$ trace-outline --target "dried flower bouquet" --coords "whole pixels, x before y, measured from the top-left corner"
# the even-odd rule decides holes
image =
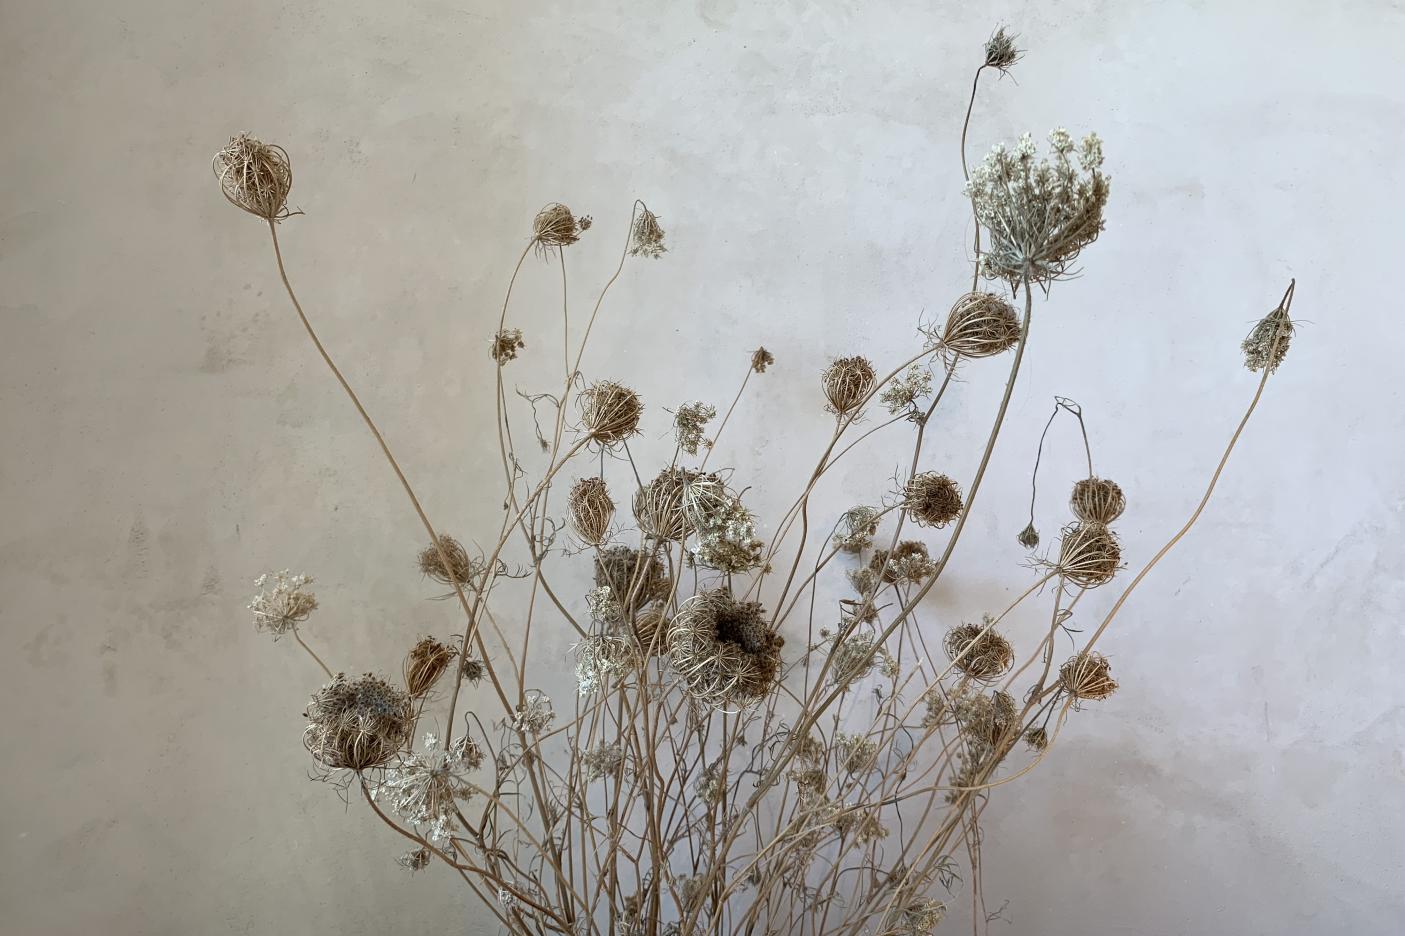
[[[278,238],[293,180],[288,153],[242,133],[214,158],[224,196],[268,225],[280,276],[307,335],[371,431],[424,529],[419,571],[449,589],[461,617],[457,633],[410,640],[399,678],[335,672],[300,633],[318,605],[309,577],[282,572],[260,577],[252,608],[258,630],[296,639],[327,677],[307,705],[304,744],[323,775],[357,797],[406,849],[398,863],[413,872],[440,864],[513,933],[931,933],[956,894],[963,893],[983,922],[980,821],[993,789],[1025,775],[1046,756],[1073,712],[1117,690],[1101,641],[1134,588],[1196,522],[1293,335],[1292,287],[1242,343],[1248,369],[1261,375],[1192,516],[1126,585],[1086,633],[1067,626],[1081,602],[1124,570],[1115,524],[1128,504],[1120,486],[1093,473],[1073,482],[1068,521],[1009,606],[943,628],[918,618],[924,598],[947,570],[984,481],[1029,341],[1036,292],[1046,297],[1101,233],[1109,189],[1099,138],[1053,131],[1044,157],[1029,136],[966,169],[967,109],[961,160],[975,223],[973,281],[907,359],[881,368],[860,354],[839,357],[821,374],[814,403],[834,416],[832,434],[807,476],[780,465],[766,483],[794,482],[793,506],[770,525],[758,521],[732,472],[707,468],[733,411],[776,359],[764,348],[749,353],[740,387],[719,423],[712,403],[684,400],[671,412],[677,447],[669,465],[636,465],[628,444],[646,419],[642,398],[618,379],[587,380],[578,370],[591,327],[630,257],[658,258],[666,252],[660,218],[636,201],[621,256],[553,393],[541,395],[555,414],[536,434],[547,463],[534,478],[518,456],[503,372],[529,345],[512,320],[511,292],[529,252],[558,263],[593,223],[555,203],[534,218],[488,346],[495,378],[504,514],[491,548],[471,551],[436,527],[367,410],[318,338],[288,279]],[[1004,391],[973,477],[957,482],[923,453],[927,430],[959,366],[974,380],[1008,354]],[[872,503],[829,516],[811,499],[817,484],[853,447],[904,424],[913,432],[907,473],[890,489],[861,492]],[[575,698],[554,700],[542,687],[562,675],[531,656],[534,628],[574,633]],[[1001,626],[1009,614],[1043,601],[1044,638],[1019,654]],[[973,104],[984,74],[1005,72],[1021,55],[1004,29],[989,39],[970,91]],[[815,609],[814,583],[843,564],[852,593],[827,612]],[[595,587],[582,596],[553,589],[562,562],[591,563]],[[1030,523],[1015,538],[1029,551],[1039,547],[1031,497]],[[1083,430],[1082,409],[1061,397],[1050,419],[1072,415]],[[523,579],[532,599],[503,598],[510,578]],[[1067,660],[1055,658],[1061,637],[1075,646]]]

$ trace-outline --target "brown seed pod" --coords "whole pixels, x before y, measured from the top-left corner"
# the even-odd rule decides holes
[[[763,347],[758,347],[756,351],[752,354],[751,362],[752,370],[757,373],[764,373],[768,367],[774,363],[775,359],[773,354]]]
[[[847,414],[861,406],[872,392],[876,379],[876,374],[872,365],[866,358],[859,356],[836,359],[822,374],[822,389],[828,402],[826,409],[838,415]]]
[[[1116,537],[1105,524],[1078,521],[1063,528],[1060,549],[1060,555],[1056,570],[1072,582],[1086,588],[1096,587],[1111,580],[1120,567],[1121,559],[1120,546]]]
[[[448,668],[457,655],[456,649],[439,641],[432,637],[425,637],[418,642],[407,655],[404,664],[405,685],[412,697],[419,698],[428,692]]]
[[[587,218],[577,219],[568,207],[559,203],[552,203],[544,208],[535,216],[532,227],[533,233],[533,240],[539,252],[544,252],[547,248],[568,246],[579,241],[579,233],[590,226]]]
[[[626,614],[651,602],[668,597],[672,591],[672,581],[662,560],[655,554],[650,554],[621,544],[604,548],[596,555],[594,565],[594,580],[596,587],[610,587],[612,597]]]
[[[612,381],[600,381],[583,390],[579,398],[579,405],[583,422],[592,440],[611,447],[637,433],[643,406],[638,394],[631,389]]]
[[[572,528],[583,542],[589,545],[599,545],[605,541],[616,507],[610,497],[604,479],[597,477],[579,479],[571,488],[568,498],[568,515]]]
[[[420,571],[427,576],[443,584],[451,585],[456,582],[461,585],[470,584],[478,573],[472,559],[461,544],[451,536],[439,533],[439,549],[432,545],[425,548],[418,553],[417,558]],[[447,567],[445,563],[446,557],[448,561]]]
[[[1078,481],[1075,485],[1070,502],[1073,513],[1082,521],[1093,523],[1110,524],[1121,516],[1126,506],[1126,499],[1120,487],[1114,481],[1093,477]]]
[[[962,295],[951,308],[939,344],[946,353],[973,358],[989,357],[1008,350],[1018,343],[1022,330],[1019,318],[1013,306],[1001,296],[987,292],[973,292]]]
[[[280,221],[289,216],[286,202],[293,182],[289,157],[282,147],[266,144],[246,132],[230,138],[229,144],[214,156],[213,169],[226,199],[240,209],[268,221]]]
[[[946,475],[933,472],[922,472],[910,479],[905,488],[905,507],[916,523],[922,526],[943,527],[958,517],[963,509],[962,495],[955,481]]]
[[[309,723],[304,733],[304,746],[318,762],[331,769],[347,769],[359,772],[384,765],[408,746],[414,726],[414,708],[411,696],[371,673],[353,680],[339,673],[333,680],[313,695],[305,712]]]
[[[766,628],[764,609],[757,603],[737,602],[726,589],[700,593],[685,602],[669,624],[667,635],[669,664],[682,680],[686,690],[697,703],[711,707],[742,706],[756,702],[773,688],[780,671],[782,638]]]
[[[1071,658],[1059,669],[1059,684],[1068,695],[1078,701],[1107,699],[1119,686],[1111,677],[1109,661],[1097,652],[1085,651]]]
[[[949,630],[944,640],[944,649],[959,670],[974,679],[981,681],[990,681],[1009,671],[1014,661],[1013,649],[1009,641],[993,629],[987,630],[983,625],[963,624]]]
[[[661,540],[681,541],[686,537],[689,527],[685,498],[689,484],[698,477],[697,473],[684,468],[671,467],[664,470],[649,483],[637,491],[633,499],[633,512],[640,529],[647,534]]]

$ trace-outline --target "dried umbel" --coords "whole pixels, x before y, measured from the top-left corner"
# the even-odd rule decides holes
[[[661,558],[656,554],[621,545],[613,545],[598,551],[594,561],[594,581],[597,587],[608,587],[615,599],[626,612],[667,597],[672,589],[671,579]]]
[[[658,217],[647,208],[643,208],[636,219],[631,232],[631,245],[628,253],[634,256],[661,257],[667,250],[663,243],[665,234],[659,223]]]
[[[942,646],[957,668],[973,679],[987,682],[1007,673],[1014,664],[1014,651],[1009,641],[994,630],[988,617],[983,625],[963,624],[949,630]]]
[[[1111,678],[1109,661],[1098,652],[1086,651],[1068,660],[1059,670],[1059,685],[1070,697],[1078,701],[1106,699],[1118,688],[1118,684]]]
[[[1101,141],[1092,133],[1076,147],[1068,132],[1057,128],[1049,136],[1053,159],[1037,160],[1036,147],[1030,135],[1022,136],[1012,153],[1001,144],[994,147],[981,165],[973,169],[965,192],[972,200],[978,221],[989,231],[989,243],[981,258],[981,271],[987,278],[1004,280],[1016,285],[1025,280],[1044,285],[1065,275],[1083,248],[1094,242],[1103,228],[1103,213],[1109,195],[1109,179],[1100,171],[1103,160]]]
[[[754,373],[764,373],[768,367],[774,363],[775,359],[773,354],[763,347],[758,347],[756,351],[752,353],[751,366]]]
[[[1037,726],[1028,729],[1025,733],[1024,738],[1025,742],[1030,749],[1036,751],[1041,752],[1047,749],[1049,745],[1049,737],[1046,728]]]
[[[313,695],[305,712],[309,723],[304,733],[304,745],[316,760],[329,769],[347,769],[358,772],[383,766],[404,749],[409,742],[414,723],[414,708],[410,695],[371,673],[352,680],[339,673],[333,680]]]
[[[409,753],[398,767],[386,771],[383,780],[374,787],[374,797],[378,800],[388,800],[393,811],[411,824],[424,827],[427,838],[440,847],[449,847],[451,835],[459,826],[457,801],[468,799],[474,791],[464,775],[482,765],[482,750],[466,735],[462,735],[445,749],[434,734],[425,734],[424,751]]]
[[[411,696],[417,698],[427,694],[457,656],[458,650],[432,637],[425,637],[418,642],[407,655],[404,664],[405,684]]]
[[[726,589],[700,593],[684,603],[670,623],[667,636],[669,663],[682,680],[686,690],[699,704],[719,708],[748,705],[762,698],[776,682],[780,671],[782,638],[767,628],[764,609],[757,603],[737,602]]]
[[[881,576],[883,582],[888,584],[907,583],[920,584],[934,571],[935,566],[930,557],[928,547],[920,541],[908,540],[900,542],[891,552],[884,550],[876,551],[870,561],[870,569]]]
[[[845,415],[859,408],[870,396],[876,381],[876,373],[871,363],[861,355],[836,359],[823,373],[821,383],[827,402],[826,408],[837,415]]]
[[[306,589],[314,582],[310,576],[293,574],[286,570],[274,573],[265,573],[255,580],[255,585],[259,590],[247,607],[254,613],[254,624],[257,631],[271,633],[275,640],[291,631],[295,631],[298,625],[305,622],[318,605],[315,595]]]
[[[878,509],[866,506],[856,506],[845,512],[839,522],[838,529],[833,538],[834,545],[842,551],[856,553],[873,546],[873,538],[878,529],[879,513]]]
[[[586,638],[576,647],[576,673],[579,691],[583,695],[588,695],[619,683],[623,679],[639,669],[643,659],[639,645],[632,633],[596,633]]]
[[[667,638],[668,620],[666,608],[662,605],[655,605],[637,612],[633,620],[634,635],[644,655],[661,655],[667,651]]]
[[[1000,748],[1018,724],[1017,711],[1013,697],[1007,692],[996,690],[988,694],[975,694],[964,696],[955,702],[955,716],[962,735],[967,744],[970,757],[968,763],[985,761]]]
[[[1072,582],[1086,588],[1096,587],[1112,579],[1121,566],[1120,546],[1116,537],[1105,524],[1080,521],[1069,525],[1063,529],[1056,571]]]
[[[568,498],[568,515],[573,530],[582,541],[589,545],[600,545],[607,538],[610,524],[616,508],[610,497],[604,479],[599,477],[579,479],[571,488]]]
[[[944,354],[984,359],[1011,349],[1019,342],[1022,330],[1020,320],[1013,306],[1001,296],[987,292],[971,292],[963,295],[952,306],[941,334],[936,339],[936,344]]]
[[[1001,26],[987,41],[984,48],[985,59],[984,63],[986,67],[992,67],[1004,72],[1017,62],[1023,53],[1015,47],[1015,42],[1018,37],[1007,32],[1005,28]]]
[[[684,504],[685,494],[689,483],[698,477],[698,473],[678,467],[671,467],[664,470],[645,486],[637,491],[633,499],[633,510],[636,521],[643,532],[657,539],[680,541],[685,538],[689,530],[688,516]]]
[[[490,357],[500,365],[512,360],[516,359],[518,350],[525,348],[525,343],[521,329],[506,329],[500,331],[495,335],[490,348]]]
[[[213,169],[226,199],[240,209],[270,222],[281,221],[290,215],[286,202],[292,183],[292,174],[288,155],[282,147],[266,144],[246,132],[230,138],[229,144],[214,156]]]
[[[420,571],[425,575],[443,584],[451,585],[457,583],[461,585],[471,583],[479,572],[478,565],[456,539],[446,534],[438,534],[438,549],[433,545],[426,547],[418,553],[417,560]]]
[[[401,867],[413,873],[427,868],[430,862],[431,852],[426,846],[400,855],[396,860]]]
[[[1070,500],[1071,510],[1079,520],[1091,523],[1110,524],[1121,516],[1126,506],[1126,498],[1119,485],[1112,481],[1095,477],[1091,477],[1076,482]]]
[[[904,506],[917,525],[941,528],[957,518],[963,510],[963,501],[960,489],[954,480],[943,474],[932,472],[924,472],[914,475],[906,484],[904,494]]]
[[[583,423],[591,439],[605,446],[612,446],[626,440],[637,432],[643,409],[642,402],[636,392],[631,389],[613,381],[600,381],[588,387],[580,394],[579,403]]]
[[[897,415],[906,413],[911,420],[918,421],[926,417],[917,404],[931,393],[932,371],[924,365],[914,364],[907,369],[902,376],[892,379],[880,394],[879,399],[891,415]]]
[[[716,415],[716,409],[711,405],[696,400],[680,406],[675,414],[674,423],[675,438],[680,449],[690,455],[697,455],[700,447],[710,447],[711,443],[703,436],[707,425]]]
[[[755,518],[742,502],[740,496],[730,490],[719,475],[707,473],[691,477],[684,489],[684,507],[690,531],[696,532],[697,541],[690,554],[697,563],[723,572],[740,573],[755,568],[761,563],[764,544],[756,537]]]
[[[831,644],[829,658],[831,684],[847,690],[879,666],[886,674],[891,674],[896,661],[885,648],[879,645],[875,634],[865,630],[848,632],[845,636],[836,635]]]
[[[1275,372],[1286,356],[1294,331],[1294,325],[1286,309],[1281,305],[1256,324],[1241,345],[1245,358],[1245,366],[1254,373],[1267,368],[1270,373]]]
[[[539,253],[544,253],[549,248],[559,248],[576,243],[579,239],[579,234],[592,225],[589,216],[575,217],[569,208],[559,203],[553,203],[542,209],[534,218],[532,228],[532,239]]]

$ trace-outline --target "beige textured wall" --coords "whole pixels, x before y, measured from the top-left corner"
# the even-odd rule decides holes
[[[1203,525],[1142,590],[1108,641],[1124,689],[1073,721],[1048,764],[997,795],[989,812],[986,888],[991,907],[1010,901],[995,934],[1392,933],[1405,926],[1402,448],[1399,299],[1405,16],[1400,2],[739,3],[247,2],[6,0],[0,7],[0,620],[4,755],[0,759],[0,930],[7,934],[479,933],[482,919],[439,872],[408,878],[389,863],[400,847],[369,819],[305,777],[299,713],[317,675],[294,648],[253,634],[243,607],[259,570],[289,566],[318,575],[323,608],[308,631],[346,669],[391,668],[406,640],[452,621],[408,566],[421,535],[390,477],[284,306],[260,225],[223,204],[208,172],[209,155],[240,128],[283,143],[295,157],[297,217],[283,227],[301,293],[445,528],[480,539],[497,523],[485,339],[528,218],[551,199],[595,215],[598,227],[569,256],[577,309],[607,275],[632,198],[644,196],[665,220],[674,252],[631,268],[609,303],[587,371],[632,379],[654,414],[643,455],[658,452],[664,405],[730,395],[744,351],[764,342],[780,360],[734,426],[726,457],[764,490],[756,465],[815,447],[825,430],[812,381],[827,356],[855,349],[891,361],[910,343],[917,314],[943,310],[962,283],[967,230],[955,141],[974,55],[995,22],[1010,22],[1031,52],[1012,80],[990,83],[976,110],[973,145],[1060,124],[1103,134],[1115,187],[1106,237],[1086,253],[1085,273],[1038,308],[1031,356],[971,536],[931,617],[972,616],[1029,580],[1014,546],[1032,448],[1054,392],[1087,405],[1100,465],[1133,499],[1122,529],[1134,565],[1182,520],[1251,387],[1236,342],[1295,274],[1304,329]],[[972,368],[929,456],[962,476],[996,399],[998,378]],[[901,457],[896,437],[853,461],[822,494],[827,510],[874,497]],[[555,349],[557,271],[530,263],[518,305],[535,354]],[[1049,457],[1068,478],[1078,453],[1066,435]],[[1046,532],[1059,523],[1056,494],[1041,509]],[[560,659],[567,640],[548,634],[543,651]]]

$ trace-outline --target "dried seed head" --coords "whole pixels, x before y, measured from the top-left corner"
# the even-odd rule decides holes
[[[286,205],[292,182],[290,162],[286,151],[279,146],[266,144],[246,132],[230,138],[229,144],[214,156],[213,169],[226,199],[240,209],[271,222],[281,221],[291,214]]]
[[[633,624],[634,633],[640,647],[646,656],[653,655],[661,655],[666,652],[667,644],[668,619],[665,606],[658,604],[637,612],[634,617]]]
[[[861,355],[836,359],[822,374],[822,388],[828,402],[826,408],[837,415],[844,415],[860,407],[872,392],[876,379],[876,375],[872,364]]]
[[[962,624],[949,630],[944,641],[944,649],[956,667],[968,676],[979,681],[991,681],[1009,671],[1014,661],[1013,649],[1009,641],[993,629],[992,619],[987,616],[982,625]]]
[[[634,223],[631,236],[631,246],[629,251],[630,255],[657,258],[668,250],[663,243],[665,234],[659,223],[659,217],[644,207]]]
[[[400,855],[396,860],[398,865],[413,873],[424,869],[429,866],[431,853],[427,847],[420,848]]]
[[[592,440],[606,446],[612,446],[625,440],[637,432],[643,408],[640,398],[634,390],[612,381],[600,381],[588,387],[580,394],[579,403],[583,422]]]
[[[987,292],[969,292],[960,297],[951,308],[941,335],[935,339],[935,344],[945,355],[981,358],[992,356],[1010,349],[1018,343],[1022,330],[1020,320],[1013,306],[1001,296]]]
[[[452,585],[456,582],[461,585],[471,584],[479,571],[475,562],[457,540],[446,534],[438,534],[439,544],[437,549],[434,545],[426,547],[418,553],[417,558],[419,569],[425,575],[443,584]]]
[[[924,472],[916,475],[906,484],[904,495],[904,506],[917,524],[921,526],[943,527],[959,516],[963,509],[962,495],[956,482],[946,475],[933,472]]]
[[[1111,580],[1120,567],[1121,559],[1120,546],[1116,537],[1105,524],[1080,521],[1066,526],[1062,532],[1059,560],[1055,568],[1058,572],[1077,585],[1087,588],[1095,587]]]
[[[581,540],[588,545],[600,545],[607,538],[610,524],[616,508],[610,497],[604,479],[597,477],[579,479],[571,488],[568,498],[569,519],[573,529]]]
[[[696,533],[696,544],[689,552],[696,562],[707,567],[730,573],[742,573],[761,564],[764,545],[756,535],[756,519],[738,495],[730,490],[720,476],[711,472],[690,477],[685,487],[683,504],[689,530]]]
[[[1110,665],[1107,659],[1097,652],[1086,651],[1071,658],[1059,669],[1059,684],[1068,695],[1078,701],[1107,699],[1119,686],[1110,676]]]
[[[1041,727],[1031,727],[1026,732],[1023,738],[1030,749],[1041,752],[1047,749],[1049,743],[1049,739],[1046,728]]]
[[[775,359],[773,354],[763,347],[759,347],[752,355],[751,362],[752,370],[757,373],[764,373],[768,367],[774,363]]]
[[[661,558],[656,554],[634,549],[623,544],[610,546],[599,551],[594,559],[594,581],[596,586],[608,588],[626,615],[650,603],[668,597],[672,591],[672,581]]]
[[[783,639],[767,628],[764,609],[757,603],[737,602],[726,589],[700,593],[685,602],[669,624],[667,636],[669,662],[691,697],[704,706],[721,708],[730,705],[746,705],[756,702],[770,691],[779,676]]]
[[[490,348],[490,357],[500,365],[512,360],[516,359],[518,350],[525,348],[522,331],[518,329],[507,329],[498,332],[494,338]]]
[[[683,541],[689,530],[688,517],[684,502],[688,484],[700,475],[696,472],[676,467],[666,468],[649,483],[637,491],[633,499],[633,512],[640,529],[648,535],[661,540]]]
[[[286,570],[274,573],[265,573],[254,581],[258,591],[248,606],[254,615],[254,625],[257,631],[271,633],[275,640],[290,631],[295,631],[298,625],[305,622],[318,605],[315,595],[306,589],[314,580],[307,575],[295,575]]]
[[[1245,358],[1245,365],[1252,373],[1268,368],[1270,373],[1274,372],[1286,357],[1295,327],[1285,308],[1280,305],[1256,324],[1241,345]]]
[[[331,769],[347,769],[359,772],[385,765],[409,744],[414,722],[414,708],[410,695],[371,673],[353,680],[340,673],[333,680],[313,695],[305,712],[309,723],[304,733],[304,745],[318,762]]]
[[[597,633],[589,636],[576,647],[576,673],[579,692],[583,695],[588,695],[617,684],[638,670],[643,661],[640,648],[632,633]]]
[[[486,674],[487,670],[484,662],[474,657],[465,654],[461,657],[460,674],[463,679],[476,686]]]
[[[1103,215],[1110,189],[1109,179],[1100,171],[1103,160],[1101,141],[1092,133],[1076,147],[1067,130],[1055,129],[1049,136],[1053,157],[1039,161],[1034,141],[1026,133],[1011,152],[1002,145],[995,146],[981,165],[972,169],[966,190],[979,221],[989,232],[988,246],[981,258],[981,271],[987,278],[1004,280],[1016,285],[1025,281],[1045,285],[1066,275],[1082,249],[1094,242],[1103,229]]]
[[[569,246],[579,240],[579,234],[590,227],[591,222],[588,216],[576,218],[568,207],[559,203],[554,203],[545,207],[535,216],[532,227],[533,231],[533,241],[539,254],[544,256],[549,248]]]
[[[1076,482],[1071,497],[1070,505],[1075,516],[1080,520],[1092,523],[1110,524],[1121,516],[1126,506],[1126,499],[1121,489],[1115,482],[1095,477],[1091,477]]]
[[[978,763],[992,756],[1005,740],[1007,735],[1018,725],[1017,712],[1013,697],[1004,691],[996,690],[987,695],[977,694],[962,697],[955,704],[955,715],[962,734],[968,745],[970,761]]]
[[[1031,521],[1025,528],[1021,530],[1017,537],[1018,543],[1027,549],[1034,549],[1039,545],[1040,539],[1038,532]]]
[[[439,641],[432,637],[425,637],[416,644],[408,654],[404,662],[405,685],[412,697],[419,698],[428,692],[448,668],[457,655],[456,649]]]
[[[1003,72],[1016,63],[1022,55],[1022,50],[1015,48],[1016,35],[1007,33],[1006,29],[1002,25],[987,41],[984,48],[986,66],[996,68]]]

